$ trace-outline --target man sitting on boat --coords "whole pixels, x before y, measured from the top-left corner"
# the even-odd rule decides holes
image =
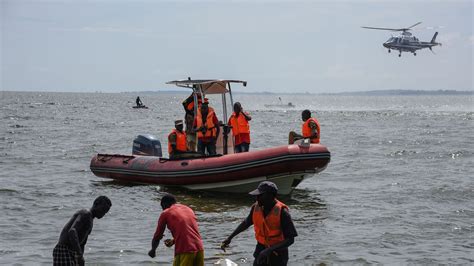
[[[180,155],[186,152],[187,152],[186,135],[186,134],[183,130],[183,121],[181,120],[176,120],[175,123],[175,127],[168,136],[168,148],[169,158],[172,159],[180,158]]]
[[[232,133],[234,137],[234,147],[235,153],[245,152],[249,152],[250,140],[250,132],[249,121],[251,120],[251,116],[246,112],[244,112],[240,103],[241,102],[236,102],[233,107],[234,111],[229,119],[228,123],[232,128]]]
[[[320,143],[320,127],[319,123],[317,119],[311,117],[311,112],[307,109],[302,111],[302,119],[304,122],[302,126],[302,135],[295,133],[297,132],[291,131],[289,134],[289,144],[293,144],[296,140],[305,139],[310,139],[311,144],[312,143]]]
[[[194,132],[197,132],[198,138],[198,151],[203,155],[216,155],[216,141],[220,131],[219,122],[213,108],[208,106],[208,102],[203,102],[201,106],[198,110],[198,112],[194,120]]]

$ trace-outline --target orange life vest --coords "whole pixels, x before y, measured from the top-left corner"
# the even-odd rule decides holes
[[[316,120],[318,119],[312,118],[312,117],[305,121],[305,122],[302,126],[302,134],[304,138],[310,138],[312,129],[310,128],[309,124],[311,121],[315,122],[317,126],[316,131],[317,129],[317,137],[315,138],[311,138],[311,143],[320,143],[320,126],[318,121]]]
[[[176,150],[184,152],[187,151],[186,137],[186,133],[185,132],[181,132],[175,129],[173,129],[171,133],[168,136],[168,151],[170,155],[173,151],[170,140],[170,136],[173,134],[176,134]]]
[[[186,108],[189,111],[194,112],[194,100],[189,103],[188,104]],[[201,106],[202,100],[199,96],[198,99],[198,110]]]
[[[232,127],[232,132],[234,136],[238,135],[239,134],[245,133],[249,134],[250,132],[250,128],[249,124],[247,120],[243,114],[239,114],[239,116],[236,116],[235,112],[231,115],[230,120],[230,124]]]
[[[263,208],[256,203],[255,202],[252,217],[255,233],[255,238],[259,243],[269,247],[281,242],[285,239],[281,227],[281,212],[283,208],[288,208],[285,204],[277,200],[276,199],[276,204],[268,214],[264,218]]]
[[[213,108],[209,107],[208,114],[207,113],[206,124],[205,122],[204,126],[207,129],[205,134],[204,134],[200,131],[196,132],[198,133],[198,138],[209,137],[217,137],[217,132],[216,125],[214,125],[213,118],[215,114]],[[198,113],[196,117],[197,122],[196,125],[198,129],[203,126],[202,116],[200,109],[198,109]]]
[[[190,101],[186,107],[187,110],[193,112],[194,112],[194,100]],[[199,95],[197,98],[198,98],[198,108],[199,110],[202,104],[202,99]],[[204,98],[204,102],[209,102],[208,99],[209,98]]]

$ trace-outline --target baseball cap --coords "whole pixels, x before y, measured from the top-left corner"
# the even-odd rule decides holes
[[[278,189],[275,183],[268,181],[263,181],[258,185],[257,189],[254,190],[248,193],[251,195],[255,195],[253,196],[260,195],[266,192],[270,192],[276,194],[277,194]]]
[[[176,120],[175,123],[175,125],[182,125],[183,124],[183,120]]]

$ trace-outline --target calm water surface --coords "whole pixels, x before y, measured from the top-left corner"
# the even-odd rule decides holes
[[[281,200],[288,204],[299,235],[290,249],[290,265],[331,264],[470,264],[474,263],[474,183],[472,166],[474,162],[474,100],[472,96],[358,96],[280,95],[284,102],[292,102],[297,108],[266,108],[264,104],[276,104],[278,95],[237,95],[233,96],[252,116],[252,150],[285,144],[289,130],[300,130],[300,111],[307,108],[315,113],[322,126],[322,142],[332,151],[332,160],[325,171],[304,181],[291,196]],[[140,95],[148,110],[132,109],[136,95],[126,94],[23,93],[1,92],[0,107],[1,130],[0,135],[0,205],[2,212],[0,219],[0,264],[52,264],[52,252],[63,226],[77,209],[89,208],[96,195],[108,195],[114,204],[111,210],[102,220],[96,220],[85,251],[86,262],[94,264],[154,264],[171,265],[174,250],[160,245],[155,260],[146,256],[160,211],[159,200],[163,191],[157,186],[124,184],[96,177],[89,170],[90,157],[99,152],[130,154],[134,136],[148,132],[158,137],[166,148],[166,137],[173,125],[173,121],[183,117],[181,102],[186,94]],[[179,201],[192,207],[196,212],[205,247],[206,263],[211,264],[224,256],[244,265],[251,265],[255,240],[251,229],[235,237],[227,254],[217,248],[248,213],[253,200],[245,195],[234,196],[173,190]]]

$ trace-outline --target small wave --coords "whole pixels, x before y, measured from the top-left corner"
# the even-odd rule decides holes
[[[10,196],[20,194],[20,192],[14,189],[2,188],[0,188],[0,195],[5,195]]]
[[[399,157],[404,156],[417,154],[419,153],[418,151],[404,150],[400,150],[398,151],[392,152],[388,154],[387,155],[387,156],[394,157]]]
[[[14,125],[9,126],[12,128],[22,128],[27,127],[22,125],[16,124]]]

